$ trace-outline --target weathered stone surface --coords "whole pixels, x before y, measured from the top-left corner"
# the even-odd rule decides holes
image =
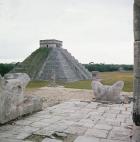
[[[140,27],[139,29],[140,23],[140,13],[139,15],[140,11],[140,7],[139,0],[135,0],[134,7],[134,35],[135,41],[140,41]]]
[[[3,139],[0,139],[0,142],[23,142],[22,140],[9,139],[5,138],[6,139],[1,138]],[[24,141],[24,142],[28,142],[29,141]]]
[[[111,125],[103,124],[97,124],[97,126],[96,124],[94,128],[102,130],[108,130],[108,131],[112,129],[113,127]]]
[[[21,80],[19,79],[17,78],[19,77],[14,78],[14,75],[9,75],[9,79],[8,77],[6,78],[1,78],[0,83],[0,123],[3,123],[13,119],[17,117],[17,116],[21,116],[23,113],[23,106],[22,106],[24,99],[23,91],[24,87],[22,84]],[[26,80],[24,84],[26,84],[26,86],[29,80],[29,76],[26,83]]]
[[[140,41],[135,41],[134,46],[134,58],[135,56],[134,61],[134,76],[136,77],[140,77],[140,73],[139,75],[140,69],[140,57],[139,59],[140,51]]]
[[[26,59],[20,64],[16,66],[13,70],[13,72],[19,72],[20,69],[21,71],[29,74],[32,80],[48,80],[50,81],[50,85],[56,85],[55,81],[56,82],[71,82],[81,80],[87,80],[92,79],[91,73],[70,54],[67,50],[62,48],[62,45],[61,45],[55,42],[60,42],[56,40],[49,40],[49,42],[48,44],[48,40],[42,40],[40,44],[41,47],[34,52],[38,52],[36,54],[41,56],[42,52],[43,49],[46,55],[45,57],[43,54],[43,58],[41,60],[37,59],[36,55],[33,55]],[[36,63],[35,62],[34,59],[39,64],[39,68],[37,66],[31,65]],[[31,70],[33,69],[29,66],[33,66],[35,70]],[[60,40],[61,44],[63,43]],[[29,58],[30,60],[30,61],[28,60]],[[29,69],[30,67],[30,71]]]
[[[91,128],[95,125],[95,121],[94,121],[90,119],[83,119],[81,120],[77,123],[77,124],[84,127]]]
[[[66,133],[78,135],[82,135],[86,132],[87,128],[85,127],[80,126],[76,125],[78,126],[74,125],[76,126],[73,125],[71,126],[65,130]]]
[[[140,140],[140,126],[135,126],[134,124],[133,129],[133,135],[132,139],[134,142],[138,142],[136,141]]]
[[[40,71],[38,74],[37,79],[46,80],[52,80],[53,77],[53,80],[57,81],[70,82],[80,80],[87,79],[91,79],[91,75],[77,60],[73,57],[71,55],[68,51],[62,48],[52,48],[52,49]]]
[[[31,95],[33,96],[24,96],[23,110],[23,114],[30,114],[34,112],[36,112],[42,110],[43,102],[42,98],[38,97],[40,96],[35,96]]]
[[[30,80],[30,77],[25,73],[7,73],[9,74],[5,74],[4,79],[9,80],[14,79],[18,79],[20,82],[24,90],[26,86]]]
[[[74,142],[100,142],[100,140],[98,138],[94,137],[83,136],[79,136],[79,138],[78,136]]]
[[[104,85],[99,81],[98,80],[94,80],[93,79],[92,84],[93,91],[97,101],[107,101],[115,103],[120,103],[125,102],[125,97],[120,94],[124,85],[124,82],[123,81],[119,81],[117,82],[113,85],[112,86]]]
[[[139,108],[140,100],[140,86],[139,88],[140,84],[140,57],[139,59],[140,51],[140,41],[138,42],[137,40],[134,45],[135,45],[134,50],[134,58],[135,56],[134,63],[134,98],[133,113],[133,119],[136,124],[136,125],[140,125],[139,116],[140,118],[140,106]]]
[[[23,92],[26,86],[30,80],[29,76],[27,74],[23,73],[15,73],[13,74],[6,74],[4,78],[0,77],[0,123],[2,123],[2,124],[16,118],[25,114],[31,113],[35,111],[41,110],[42,108],[42,100],[39,98],[38,97],[24,96]]]
[[[140,55],[139,57],[140,53],[140,2],[139,0],[135,0],[134,3],[134,43],[135,41],[134,46],[134,98],[133,115],[133,119],[136,125],[139,126],[140,126],[140,71],[139,73],[140,69]]]
[[[108,136],[109,131],[105,130],[101,130],[94,128],[92,129],[88,129],[86,133],[84,134],[87,136],[93,136],[99,138],[107,138],[107,134]]]
[[[2,139],[4,141],[5,139],[10,140],[13,142],[12,140],[19,141],[25,141],[25,139],[27,139],[31,136],[37,136],[51,138],[54,140],[59,140],[57,139],[58,137],[65,138],[72,138],[72,141],[81,142],[91,142],[89,141],[98,142],[128,142],[129,138],[129,132],[131,131],[130,126],[130,125],[132,125],[131,115],[131,111],[128,109],[131,108],[131,104],[126,104],[122,105],[118,104],[102,104],[95,102],[89,103],[85,103],[78,101],[69,101],[49,108],[20,120],[13,122],[14,125],[5,125],[0,127],[0,140]],[[104,117],[104,115],[103,114],[110,116],[111,110],[117,110],[117,113],[112,114],[114,115],[112,116],[117,115],[116,118],[112,118]],[[127,117],[127,119],[125,119],[125,123],[120,123],[122,117],[122,120]],[[92,109],[89,109],[88,108],[88,113],[84,113],[87,108],[87,107]],[[118,134],[121,135],[119,139],[117,136]],[[78,118],[79,121],[75,121],[76,119],[74,118]],[[69,116],[71,119],[67,120]],[[120,120],[115,119],[117,118],[121,119]],[[90,106],[97,106],[95,107],[91,108],[93,107]],[[131,116],[128,118],[129,114]],[[74,116],[75,117],[70,117],[70,116]],[[5,142],[9,142],[11,141],[7,141]],[[63,111],[63,116],[62,114]]]
[[[125,140],[129,141],[130,140],[131,130],[119,127],[114,127],[109,136],[109,139],[114,140],[121,140],[124,141],[122,140],[127,141]]]
[[[94,80],[98,80],[99,81],[101,79],[99,75],[99,71],[92,71],[92,79]]]
[[[64,141],[53,139],[47,138],[42,141],[43,142],[62,142]]]
[[[131,141],[123,140],[124,141],[120,140],[113,140],[105,139],[101,139],[100,142],[129,142]]]

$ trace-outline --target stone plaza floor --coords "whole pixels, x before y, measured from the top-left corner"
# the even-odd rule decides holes
[[[24,117],[21,119],[2,126],[0,126],[0,142],[130,142],[130,137],[132,133],[132,129],[131,128],[133,124],[131,110],[132,112],[132,104],[103,104],[95,102],[83,102],[76,100],[73,100],[56,105],[52,107],[49,107],[40,112],[35,113],[31,115]]]

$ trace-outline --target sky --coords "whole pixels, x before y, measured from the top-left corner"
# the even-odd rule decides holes
[[[121,64],[133,64],[133,0],[0,0],[0,62],[17,62],[22,61],[28,56],[35,50],[39,47],[39,40],[50,39],[55,39],[63,41],[63,48],[67,49],[72,55],[82,63],[87,63],[92,62],[96,63]]]

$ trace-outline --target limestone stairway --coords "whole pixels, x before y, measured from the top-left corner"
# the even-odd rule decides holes
[[[38,80],[49,80],[53,78],[55,75],[55,80],[67,82],[71,82],[79,80],[91,79],[91,76],[89,72],[73,57],[72,56],[68,51],[62,48],[53,48],[52,50],[45,61],[36,78]]]
[[[53,47],[49,48],[40,48],[35,51],[21,63],[16,66],[12,71],[13,72],[20,72],[27,73],[33,81],[34,80],[55,80],[59,82],[72,82],[80,80],[89,80],[91,79],[91,75],[89,71],[82,66],[69,52],[61,47]]]
[[[74,81],[78,79],[75,74],[70,65],[65,59],[64,56],[63,56],[58,48],[53,48],[51,52],[40,70],[36,79],[45,80],[51,80],[54,75],[55,75],[55,79],[61,81],[69,82],[74,80]]]
[[[91,79],[91,74],[81,63],[80,64],[78,60],[74,58],[75,57],[70,54],[72,53],[70,53],[65,49],[61,49],[62,54],[64,54],[68,61],[72,63],[74,66],[76,68],[81,71],[81,75],[83,76],[83,79]]]

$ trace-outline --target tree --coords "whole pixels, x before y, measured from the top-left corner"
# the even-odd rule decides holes
[[[3,77],[5,73],[6,74],[7,73],[15,67],[15,64],[6,64],[0,63],[0,73]]]

